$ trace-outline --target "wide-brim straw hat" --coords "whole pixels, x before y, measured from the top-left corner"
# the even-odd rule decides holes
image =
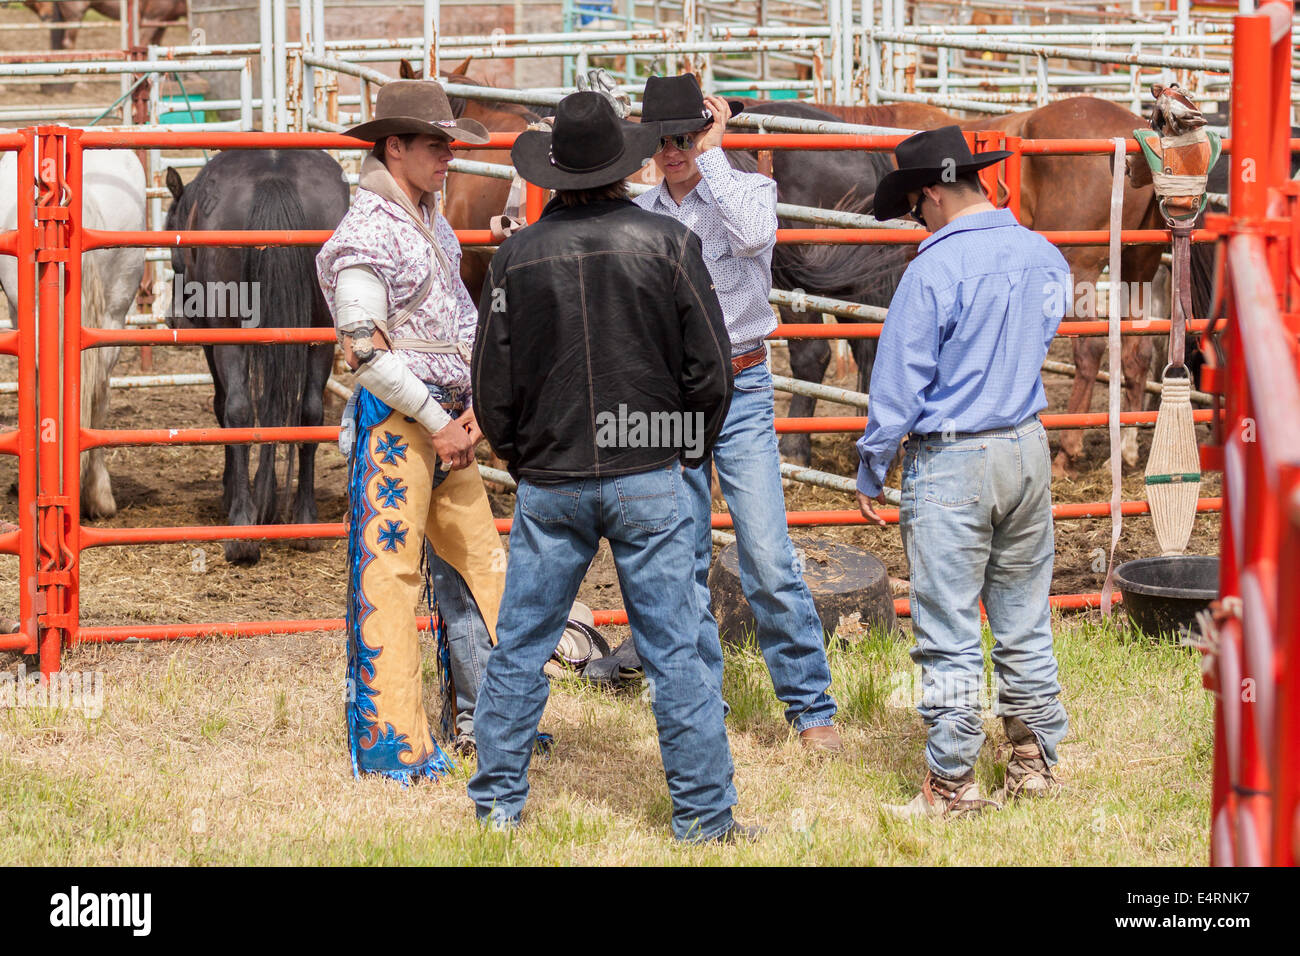
[[[347,135],[374,142],[391,135],[414,134],[434,135],[475,145],[481,145],[489,141],[488,129],[475,120],[455,117],[445,92],[439,82],[427,80],[396,80],[383,86],[376,99],[374,118],[348,130]]]

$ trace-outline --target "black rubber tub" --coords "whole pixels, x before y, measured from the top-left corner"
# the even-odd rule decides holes
[[[1195,617],[1218,596],[1219,562],[1218,557],[1186,555],[1138,559],[1124,563],[1115,570],[1116,582],[1123,595],[1123,604],[1129,618],[1138,629],[1150,636],[1198,633]]]

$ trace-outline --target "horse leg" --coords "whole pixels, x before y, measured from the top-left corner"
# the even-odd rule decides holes
[[[824,339],[790,339],[788,348],[791,370],[794,378],[817,384],[822,382],[830,361],[831,351],[828,341]],[[811,465],[811,436],[806,433],[788,433],[781,437],[779,447],[782,457],[806,468]],[[791,397],[788,413],[789,417],[813,417],[817,399],[796,394]],[[781,311],[781,321],[786,323],[794,321],[783,306]]]
[[[324,422],[324,388],[332,368],[334,350],[332,345],[317,345],[310,348],[301,419],[303,427],[319,427]],[[314,491],[314,468],[317,444],[304,442],[298,446],[299,462],[299,474],[292,515],[292,522],[303,524],[314,524],[319,519]],[[291,541],[293,547],[307,551],[318,551],[326,545],[322,539],[304,538]]]
[[[108,423],[109,377],[119,355],[119,348],[85,350],[82,357],[81,420],[93,428],[102,428]],[[81,466],[81,507],[83,516],[90,518],[113,517],[117,509],[111,486],[111,480],[105,464],[105,450],[100,446],[83,454]]]
[[[223,382],[218,388],[225,395],[218,418],[226,428],[252,427],[254,416],[249,384],[249,369],[247,346],[219,346],[214,348],[215,381]],[[227,515],[229,524],[236,526],[256,524],[256,515],[248,478],[249,445],[227,445],[227,465],[223,477],[223,501],[228,502]],[[225,559],[232,564],[253,564],[260,559],[260,546],[256,540],[231,540],[224,543]]]
[[[219,427],[226,427],[225,407],[226,403],[226,389],[222,377],[218,372],[213,352],[213,346],[203,346],[203,353],[211,374],[214,386],[213,410]],[[233,459],[234,447],[226,444],[223,448],[224,454],[222,512],[229,515],[232,505],[232,494],[233,484],[225,477],[232,473],[235,466]]]
[[[1076,371],[1071,392],[1067,404],[1067,412],[1072,415],[1088,411],[1100,365],[1101,356],[1106,346],[1104,338],[1079,336],[1074,339],[1073,356]],[[1082,458],[1083,444],[1082,430],[1076,429],[1062,431],[1058,444],[1058,453],[1053,464],[1053,476],[1059,478],[1072,478],[1077,474],[1076,463]]]

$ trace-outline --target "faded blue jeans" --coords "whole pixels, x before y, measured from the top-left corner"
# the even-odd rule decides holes
[[[695,629],[683,624],[699,619],[691,576],[694,541],[689,498],[677,463],[667,467],[618,477],[550,483],[519,482],[504,592],[498,627],[498,644],[490,658],[474,716],[479,767],[467,787],[481,821],[505,825],[517,824],[528,792],[527,770],[550,687],[542,669],[557,645],[576,594],[602,537],[609,540],[633,637],[644,668],[672,805],[672,831],[679,840],[696,841],[718,836],[731,828],[736,793],[719,689],[698,652]]]
[[[786,705],[785,715],[796,731],[832,724],[837,705],[829,693],[831,679],[822,625],[812,597],[803,579],[788,532],[777,438],[775,432],[772,376],[767,362],[742,371],[735,379],[732,402],[721,433],[711,453],[737,537],[740,583],[757,623],[757,641],[765,659],[778,698]],[[707,464],[686,471],[695,515],[695,579],[700,609],[699,648],[720,690],[723,667],[717,622],[711,612],[708,578],[712,557],[710,469]]]
[[[995,641],[992,653],[998,715],[1021,718],[1036,736],[1048,765],[1057,763],[1056,749],[1068,727],[1057,678],[1048,599],[1055,555],[1050,490],[1051,471],[1047,437],[1036,417],[1016,427],[945,440],[939,436],[910,437],[905,453],[900,518],[903,543],[911,574],[911,611],[915,645],[910,654],[922,669],[920,713],[928,727],[926,759],[935,774],[957,779],[974,767],[983,739],[980,693],[984,678],[979,601],[983,602]]]
[[[491,638],[477,604],[460,574],[430,550],[430,564],[434,579],[434,592],[445,624],[450,653],[451,675],[455,693],[455,733],[474,735],[474,713],[478,692],[492,648]]]

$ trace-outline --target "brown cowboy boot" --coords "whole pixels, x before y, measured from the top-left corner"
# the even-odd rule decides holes
[[[885,811],[899,818],[913,818],[936,817],[947,819],[975,815],[988,808],[1001,809],[996,803],[981,798],[973,770],[967,772],[963,777],[956,779],[944,778],[928,770],[920,792],[912,801],[905,805],[884,805]]]
[[[1032,798],[1057,795],[1061,787],[1045,760],[1037,740],[1031,729],[1018,717],[1003,717],[1003,723],[1011,750],[1006,772],[1005,785],[994,795],[1003,801],[1018,799],[1022,797]]]

